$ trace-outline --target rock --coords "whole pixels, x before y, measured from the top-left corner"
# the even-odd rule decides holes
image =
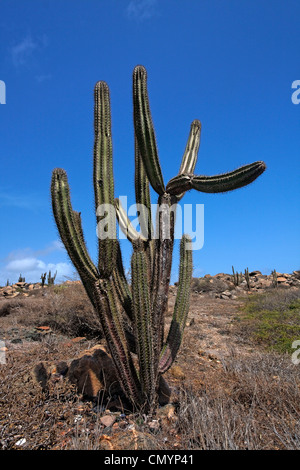
[[[262,288],[267,288],[271,286],[272,285],[272,281],[270,280],[264,279],[260,279],[258,283],[257,282],[257,287]]]
[[[42,362],[39,363],[34,366],[32,373],[34,379],[41,387],[44,392],[47,388],[47,385],[50,374],[47,370],[46,365]]]
[[[261,272],[257,270],[258,271],[253,271],[249,273],[249,276],[253,277],[254,276],[261,275],[262,273]]]
[[[35,328],[38,332],[45,333],[50,333],[51,331],[50,327],[48,326],[37,326],[39,327],[35,327]]]
[[[25,282],[18,282],[13,285],[20,288],[25,288],[27,285],[27,283]]]
[[[286,282],[286,278],[282,276],[278,277],[277,278],[277,282],[281,283]]]
[[[101,345],[97,345],[92,348],[83,352],[79,357],[79,358],[72,361],[66,375],[70,382],[77,386],[79,393],[82,393],[84,397],[96,398],[101,391],[107,391],[112,395],[122,393],[115,371],[114,365],[111,358],[106,351],[105,347]]]
[[[116,420],[116,416],[115,416],[111,414],[107,414],[100,418],[101,425],[102,424],[106,427],[110,427],[114,424]]]

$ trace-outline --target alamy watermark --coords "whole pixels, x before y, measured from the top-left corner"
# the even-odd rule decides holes
[[[300,340],[294,340],[292,344],[292,349],[296,349],[296,350],[292,355],[292,363],[296,365],[299,365],[300,363]]]
[[[6,85],[4,81],[0,80],[0,104],[6,104]]]
[[[292,82],[292,84],[291,88],[294,89],[296,90],[293,92],[291,97],[292,103],[296,105],[300,103],[300,80],[296,80]]]
[[[184,204],[183,206],[176,204],[169,206],[165,204],[160,205],[156,204],[151,204],[151,220],[156,221],[159,219],[160,223],[156,222],[156,229],[153,228],[148,234],[149,221],[150,217],[147,207],[141,204],[133,204],[128,207],[127,200],[127,196],[120,196],[119,199],[122,209],[123,216],[119,218],[118,228],[116,225],[117,213],[115,205],[105,204],[98,205],[97,212],[98,221],[96,231],[98,239],[121,239],[132,238],[157,239],[159,238],[168,239],[172,238],[180,240],[183,234],[189,235],[191,242],[187,242],[186,250],[201,250],[204,244],[204,204]],[[157,230],[158,225],[161,227],[160,232]]]

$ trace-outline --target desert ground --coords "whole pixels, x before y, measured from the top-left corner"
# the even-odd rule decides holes
[[[18,283],[0,289],[0,449],[53,450],[264,450],[300,450],[300,365],[292,346],[293,342],[300,339],[300,272],[295,270],[293,274],[277,274],[277,283],[258,272],[252,273],[250,286],[246,286],[245,279],[241,276],[239,285],[235,285],[231,275],[206,276],[193,281],[189,315],[182,344],[175,362],[164,376],[170,388],[171,394],[167,403],[160,406],[154,415],[148,416],[132,411],[116,387],[106,388],[94,368],[94,379],[82,385],[82,370],[73,374],[73,381],[67,372],[78,358],[88,358],[90,368],[93,363],[95,351],[106,350],[98,320],[79,281],[68,281],[62,284],[43,287],[39,284]],[[165,320],[166,331],[171,319],[177,291],[176,285],[170,287],[168,311]]]

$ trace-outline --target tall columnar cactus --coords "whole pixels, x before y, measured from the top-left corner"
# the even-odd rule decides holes
[[[82,229],[80,213],[73,210],[66,171],[57,168],[53,171],[51,187],[53,213],[63,243],[80,276],[89,298],[99,317],[104,335],[121,385],[126,396],[136,408],[150,411],[157,404],[160,376],[169,369],[175,358],[181,342],[188,312],[192,269],[192,251],[186,247],[191,243],[187,234],[183,236],[180,245],[179,281],[173,316],[169,330],[165,336],[164,318],[167,306],[174,239],[175,215],[173,209],[187,190],[194,189],[204,192],[215,193],[229,191],[249,184],[265,170],[265,164],[259,161],[225,174],[214,176],[195,175],[194,171],[200,143],[201,125],[198,120],[193,121],[178,174],[165,185],[159,160],[147,89],[147,75],[144,66],[136,66],[133,73],[133,103],[135,150],[135,193],[139,211],[140,233],[133,227],[119,200],[114,198],[111,121],[109,88],[105,82],[98,82],[95,87],[94,127],[95,131],[93,181],[99,242],[98,265],[94,264],[87,250]],[[119,242],[116,237],[116,220],[132,244],[133,250],[131,262],[132,279],[129,285],[125,276]],[[158,195],[158,209],[155,224],[152,219],[149,183]],[[107,226],[109,237],[101,236],[101,225],[109,210]]]

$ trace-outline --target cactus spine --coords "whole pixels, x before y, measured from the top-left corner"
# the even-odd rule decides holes
[[[152,411],[157,404],[160,377],[173,363],[181,342],[188,312],[192,269],[192,255],[189,236],[183,235],[180,245],[179,283],[172,320],[168,334],[164,337],[164,318],[167,306],[174,241],[174,230],[176,206],[187,190],[194,189],[205,192],[220,192],[229,191],[249,184],[265,170],[264,162],[256,162],[229,173],[217,176],[198,176],[194,174],[200,142],[201,125],[198,119],[192,122],[188,139],[178,174],[165,186],[159,160],[147,89],[147,74],[144,66],[136,66],[133,72],[133,108],[135,151],[135,194],[139,212],[140,234],[135,230],[120,203],[114,196],[110,101],[109,88],[105,82],[97,82],[94,92],[94,128],[95,132],[94,143],[93,179],[98,235],[98,265],[91,260],[85,243],[80,214],[72,208],[70,193],[66,172],[61,169],[53,169],[51,188],[53,214],[63,243],[80,276],[89,298],[99,317],[104,335],[123,391],[134,407],[144,411]],[[125,276],[120,246],[116,236],[116,220],[132,244],[133,250],[131,262],[132,281],[130,286]],[[150,184],[158,196],[158,208],[154,233],[151,211]],[[107,222],[108,237],[101,237],[101,224],[105,219],[105,211],[111,208]],[[137,354],[137,361],[133,361],[133,354]]]

